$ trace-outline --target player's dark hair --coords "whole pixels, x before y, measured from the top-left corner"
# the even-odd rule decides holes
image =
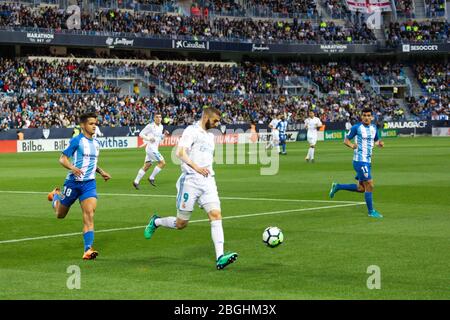
[[[163,115],[161,114],[163,113],[158,111],[154,113],[154,117],[158,115],[161,115],[162,118]]]
[[[93,118],[97,119],[97,114],[93,112],[89,112],[81,114],[79,119],[80,121],[80,123],[86,123],[89,118]]]
[[[373,114],[373,112],[371,108],[366,107],[362,109],[362,114],[365,113],[369,113]]]

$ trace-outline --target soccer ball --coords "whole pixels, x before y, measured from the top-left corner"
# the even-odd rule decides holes
[[[272,248],[276,247],[281,244],[284,240],[284,236],[282,231],[278,227],[274,227],[270,226],[272,227],[267,227],[264,231],[262,237],[263,242],[268,246]]]

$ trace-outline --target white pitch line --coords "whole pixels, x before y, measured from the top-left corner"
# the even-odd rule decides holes
[[[306,208],[285,210],[266,212],[242,215],[228,216],[221,218],[224,220],[233,219],[237,219],[249,217],[268,215],[297,212],[308,211],[312,211],[326,209],[344,207],[360,205],[365,203],[352,203],[350,204],[342,204],[330,206],[326,206],[311,208]],[[0,244],[13,243],[28,241],[50,239],[54,238],[67,237],[83,234],[80,232],[75,233],[70,233],[53,235],[36,237],[18,239],[6,240],[0,241]],[[145,228],[146,224],[142,226],[138,226],[118,228],[109,229],[94,231],[97,233],[103,233],[119,231],[138,229]],[[209,221],[209,219],[202,219],[198,220],[194,220],[189,222],[190,224],[194,223],[205,222]]]
[[[363,202],[351,201],[329,200],[314,200],[299,199],[267,198],[263,198],[229,197],[224,197],[220,196],[219,198],[225,200],[234,200],[257,201],[261,201],[284,202],[301,202],[324,203],[339,203],[356,204],[360,204]],[[176,198],[176,195],[172,195],[146,194],[138,194],[116,193],[99,193],[98,196],[116,196],[139,197],[149,197],[172,198]],[[19,194],[48,194],[48,192],[28,191],[16,191],[0,190],[0,193]]]

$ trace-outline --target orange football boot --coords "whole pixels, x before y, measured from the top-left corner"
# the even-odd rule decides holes
[[[54,195],[56,194],[60,194],[60,189],[61,188],[57,187],[55,188],[49,193],[48,194],[48,201],[53,201]]]
[[[92,248],[90,248],[85,252],[83,256],[83,260],[95,260],[98,255],[98,251]]]

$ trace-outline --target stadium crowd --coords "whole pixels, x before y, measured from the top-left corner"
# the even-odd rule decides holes
[[[154,77],[169,82],[175,93],[187,95],[199,93],[212,94],[234,94],[238,95],[257,94],[282,94],[282,88],[277,84],[279,79],[288,79],[292,77],[304,77],[318,85],[320,91],[333,95],[363,94],[367,93],[364,84],[358,79],[354,77],[351,67],[344,63],[331,63],[327,64],[309,63],[264,63],[244,62],[240,65],[232,66],[206,65],[201,64],[196,65],[157,63],[148,65],[138,64],[127,65],[126,68],[135,68],[144,70]],[[124,65],[107,64],[97,67],[102,68],[106,67],[110,69],[117,70],[124,69]]]
[[[32,60],[16,60],[0,59],[0,129],[54,126],[63,127],[72,126],[80,113],[89,109],[95,109],[100,115],[100,126],[126,126],[143,125],[156,110],[165,114],[165,124],[190,124],[200,113],[204,106],[214,106],[222,110],[225,123],[234,124],[251,122],[268,123],[275,113],[282,112],[289,116],[291,122],[303,121],[308,109],[314,109],[323,121],[337,121],[356,120],[358,110],[368,105],[374,109],[377,117],[387,120],[398,119],[404,117],[404,111],[395,100],[375,95],[354,74],[354,69],[364,76],[373,76],[397,80],[403,66],[397,63],[364,62],[351,66],[344,63],[332,63],[326,64],[295,62],[289,63],[244,62],[238,65],[171,64],[162,62],[145,65],[141,63],[107,61],[103,62],[81,61],[77,62],[70,60],[48,62],[42,59]],[[422,117],[446,117],[450,109],[448,97],[449,79],[449,68],[445,63],[421,64],[414,65],[414,70],[427,95],[420,99],[407,99],[412,115]],[[157,94],[153,96],[121,95],[118,88],[112,87],[93,76],[95,70],[113,70],[120,72],[139,69],[150,75],[169,82],[173,89],[174,97],[167,97]],[[280,84],[280,79],[288,79],[302,76],[316,84],[320,92],[313,89],[300,95],[289,95]]]
[[[163,112],[164,124],[182,125],[189,124],[200,117],[202,109],[206,106],[214,106],[221,110],[224,124],[242,124],[252,122],[268,124],[276,114],[285,114],[291,123],[303,122],[309,109],[316,111],[322,121],[357,121],[359,110],[368,105],[374,108],[376,117],[388,120],[401,118],[402,113],[397,103],[392,99],[364,95],[358,96],[337,97],[330,96],[319,98],[313,95],[294,96],[280,95],[258,95],[250,97],[230,96],[217,96],[197,94],[188,96],[167,97],[158,95],[146,97],[106,95],[69,95],[53,94],[51,95],[30,95],[3,97],[0,101],[0,130],[5,130],[17,128],[56,127],[73,127],[76,123],[78,116],[88,110],[95,110],[99,115],[99,126],[129,126],[146,125],[156,111]]]
[[[395,3],[397,12],[409,17],[413,17],[412,16],[414,12],[414,4],[413,0],[395,0]]]
[[[441,63],[431,63],[433,64],[420,63],[414,64],[414,71],[417,78],[424,91],[428,94],[440,93],[443,92],[450,93],[450,68],[448,64],[443,62]]]
[[[43,60],[13,60],[0,58],[0,92],[4,92],[9,94],[18,93],[45,93],[49,94],[56,93],[87,93],[98,94],[119,93],[120,88],[115,88],[92,76],[92,65],[84,62],[78,63],[73,61],[50,63]]]
[[[251,13],[257,16],[265,15],[269,16],[275,14],[280,14],[285,15],[301,13],[306,14],[310,17],[317,16],[318,14],[316,7],[316,0],[246,0],[242,1],[232,0],[205,0],[207,1],[197,0],[198,5],[202,7],[224,15],[230,15],[245,16]]]
[[[402,70],[403,66],[401,63],[381,62],[361,62],[356,65],[355,68],[362,76],[364,79],[368,80],[369,77],[373,77],[379,84],[385,84],[394,85],[399,83],[404,84],[404,78],[402,74]]]
[[[349,11],[345,4],[343,3],[346,1],[338,0],[325,0],[324,2],[324,6],[326,7],[333,18],[342,18],[345,13],[346,15]]]
[[[450,120],[450,95],[447,91],[447,93],[443,93],[430,95],[423,95],[418,98],[412,97],[406,98],[408,107],[412,115],[416,116],[419,119],[444,120]]]
[[[312,43],[352,43],[356,42],[367,43],[377,40],[374,34],[365,24],[357,24],[338,25],[332,21],[320,21],[318,24],[306,21],[300,21],[296,19],[292,21],[257,20],[248,18],[244,19],[230,19],[226,18],[206,19],[195,17],[145,12],[130,12],[110,9],[97,11],[93,14],[89,13],[81,13],[81,30],[101,32],[105,31],[124,32],[152,36],[186,36],[213,39],[237,39],[256,40],[268,42],[287,41],[292,41]],[[3,4],[0,8],[0,27],[17,27],[48,28],[59,32],[67,28],[66,21],[70,14],[63,10],[50,7],[34,8],[16,4]]]
[[[441,42],[449,39],[450,33],[449,27],[447,21],[432,20],[420,22],[411,20],[407,20],[409,21],[401,23],[392,21],[386,29],[387,45],[395,46],[402,42],[423,43]]]
[[[445,0],[425,0],[426,10],[427,15],[430,17],[436,17],[441,16],[445,14]]]

